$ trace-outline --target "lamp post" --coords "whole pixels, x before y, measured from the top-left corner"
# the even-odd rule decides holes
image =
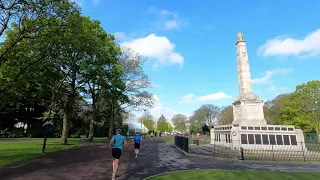
[[[144,116],[144,120],[146,120],[146,109],[144,109],[144,113],[145,111]],[[144,139],[145,137],[145,125],[144,127]],[[141,129],[142,131],[142,128]]]
[[[145,112],[147,112],[145,108],[144,110],[145,114],[145,120],[147,120],[147,113]],[[144,132],[145,130],[145,125],[144,127]]]
[[[141,118],[141,127],[140,130],[142,134],[142,128],[143,118]]]

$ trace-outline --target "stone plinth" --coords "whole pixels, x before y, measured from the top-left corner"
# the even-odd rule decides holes
[[[261,125],[263,126],[255,125],[244,125],[240,126],[236,125],[223,125],[217,126],[211,129],[211,144],[220,145],[218,146],[228,147],[234,150],[240,150],[240,146],[245,150],[253,150],[266,151],[272,150],[295,151],[307,151],[304,140],[304,136],[302,130],[293,128],[295,126],[271,125]]]
[[[259,100],[253,100],[249,101],[237,101],[233,103],[233,115],[234,119],[233,120],[233,124],[246,125],[265,125],[267,124],[265,118],[264,120],[263,104],[264,106],[263,101]]]

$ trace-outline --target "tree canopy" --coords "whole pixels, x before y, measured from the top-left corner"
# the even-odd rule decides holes
[[[164,132],[168,130],[168,126],[166,118],[165,119],[164,115],[161,115],[157,122],[157,130],[161,132]]]
[[[115,128],[121,128],[130,111],[153,107],[153,101],[152,94],[146,90],[152,84],[142,68],[145,58],[125,47],[118,45],[113,35],[107,32],[98,20],[93,20],[87,16],[82,16],[79,8],[76,4],[66,0],[37,0],[29,1],[13,0],[0,2],[0,36],[4,39],[0,44],[0,136],[18,137],[22,136],[39,137],[61,137],[61,144],[67,144],[67,137],[79,137],[79,135],[89,135],[90,139],[96,136],[106,136],[111,137]]]
[[[180,132],[184,132],[187,129],[186,124],[187,120],[187,116],[186,116],[182,114],[177,114],[173,116],[171,120],[174,126],[174,128]]]

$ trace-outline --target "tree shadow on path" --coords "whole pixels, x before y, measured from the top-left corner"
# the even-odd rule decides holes
[[[33,160],[13,166],[5,167],[0,169],[0,175],[1,179],[6,180],[12,179],[16,180],[21,179],[27,180],[42,179],[40,180],[46,179],[51,180],[55,179],[59,180],[68,179],[84,179],[88,180],[93,179],[110,179],[112,171],[112,159],[110,151],[105,144],[100,143],[98,144],[91,144],[87,145],[77,148],[43,156],[35,160]],[[123,169],[121,166],[119,169]]]

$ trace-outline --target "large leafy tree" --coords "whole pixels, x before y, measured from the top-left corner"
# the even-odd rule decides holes
[[[11,35],[10,40],[8,40],[4,43],[5,45],[1,47],[0,52],[0,65],[10,59],[7,56],[14,48],[16,53],[17,53],[25,47],[17,48],[15,48],[19,43],[27,38],[30,41],[38,41],[38,38],[42,38],[44,36],[51,36],[56,31],[47,31],[47,29],[52,29],[60,28],[62,24],[56,23],[53,21],[49,21],[47,20],[59,19],[63,21],[66,20],[68,14],[70,13],[77,12],[78,10],[74,3],[70,3],[70,1],[66,0],[2,0],[0,3],[0,37],[7,38],[8,35],[3,34],[8,30],[10,31],[13,29],[15,29]]]
[[[122,106],[129,111],[137,110],[142,111],[153,106],[154,99],[152,94],[146,90],[151,87],[151,83],[148,76],[143,70],[143,65],[146,60],[146,58],[138,54],[127,47],[121,46],[121,54],[119,57],[119,61],[122,67],[123,67],[123,71],[122,75],[120,79],[126,84],[124,94],[128,96],[130,100],[129,102]]]
[[[167,122],[168,128],[167,126],[167,131],[171,132],[172,130],[173,132],[173,127],[171,123],[169,122]]]
[[[306,132],[316,131],[318,135],[318,139],[320,139],[320,85],[320,81],[314,80],[297,86],[295,91],[289,97],[284,100],[283,106],[280,111],[280,114],[277,120],[279,122],[282,124],[294,125],[298,128],[300,128]]]
[[[222,110],[220,114],[218,119],[218,123],[219,125],[223,125],[232,124],[233,118],[233,108],[230,104],[230,106],[225,106],[227,107],[222,108]]]
[[[153,131],[155,128],[155,124],[156,124],[152,115],[147,112],[146,111],[146,115],[141,116],[138,120],[138,122],[142,122],[149,131]]]
[[[108,35],[102,28],[99,21],[92,21],[89,28],[92,34],[93,38],[91,43],[95,45],[94,49],[90,52],[92,53],[87,60],[83,62],[82,66],[80,70],[80,81],[82,85],[82,90],[92,102],[92,113],[90,125],[90,131],[89,135],[92,139],[94,135],[94,125],[97,120],[99,106],[97,106],[99,98],[104,98],[103,96],[99,96],[102,88],[108,89],[112,89],[118,82],[114,84],[109,84],[110,80],[115,80],[115,75],[118,74],[120,75],[116,77],[120,81],[121,72],[122,72],[122,68],[117,58],[120,54],[120,49],[115,44],[113,35]]]
[[[183,132],[187,129],[186,124],[188,118],[186,118],[188,117],[182,114],[177,114],[173,116],[171,120],[176,130],[181,131],[179,132]]]
[[[38,4],[33,4],[37,1],[12,1],[2,4],[5,1],[1,1],[0,6],[2,16],[5,11],[11,25],[3,20],[1,34],[5,39],[0,46],[0,91],[1,105],[9,115],[13,108],[19,111],[11,118],[17,121],[32,124],[36,120],[41,117],[44,112],[51,106],[53,90],[57,83],[60,77],[59,70],[53,61],[55,55],[56,43],[57,37],[61,36],[64,32],[63,27],[67,24],[66,19],[67,14],[77,13],[77,9],[67,1],[43,1]],[[23,109],[29,109],[28,113],[33,115],[28,117],[24,116]]]
[[[194,111],[193,115],[189,118],[190,128],[191,131],[196,132],[202,132],[202,128],[206,123],[209,127],[210,126],[217,122],[218,120],[221,109],[217,106],[210,104],[206,104],[208,105],[203,105],[195,111]]]
[[[165,119],[164,115],[161,115],[157,122],[157,130],[161,132],[167,131],[168,127],[166,117]]]
[[[208,126],[212,125],[217,122],[218,117],[221,111],[221,108],[215,105],[211,104],[204,104],[206,105],[202,105],[196,112],[197,113],[199,117],[203,117],[205,122]]]
[[[265,102],[264,108],[264,112],[265,118],[268,124],[281,124],[281,122],[277,122],[276,120],[278,116],[279,117],[282,106],[283,108],[284,101],[291,95],[289,94],[280,94],[272,100],[268,101]]]
[[[28,131],[37,127],[41,136],[42,126],[48,122],[54,125],[49,130],[55,129],[54,136],[61,137],[61,144],[67,144],[67,139],[71,132],[76,137],[81,133],[86,134],[88,130],[90,137],[94,137],[94,126],[99,134],[103,134],[102,128],[109,129],[109,138],[112,135],[114,128],[123,126],[122,122],[126,117],[129,111],[144,108],[151,107],[153,100],[152,95],[145,89],[150,87],[150,82],[142,67],[146,59],[127,48],[116,45],[113,36],[105,32],[98,21],[93,21],[88,17],[81,16],[77,6],[67,0],[34,0],[30,1],[18,0],[0,1],[0,36],[5,39],[0,45],[0,107],[1,129],[8,128],[14,129],[16,123],[27,123]]]

